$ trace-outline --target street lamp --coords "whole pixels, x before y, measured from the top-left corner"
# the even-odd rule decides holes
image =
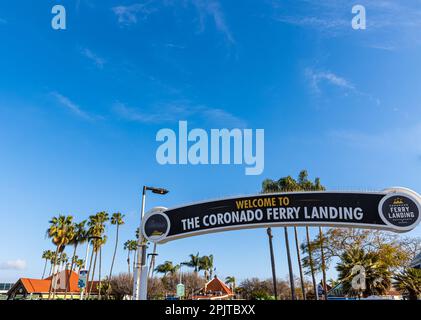
[[[150,191],[155,194],[164,195],[168,193],[169,191],[163,188],[160,188],[144,186],[143,189],[142,195],[141,218],[139,228],[138,246],[137,255],[136,267],[134,276],[133,289],[133,300],[147,300],[147,278],[148,274],[147,269],[146,244],[146,240],[141,229],[143,217],[144,216],[145,204],[146,192]]]

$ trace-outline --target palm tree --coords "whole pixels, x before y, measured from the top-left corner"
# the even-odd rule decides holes
[[[180,267],[180,265],[173,265],[173,262],[171,261],[166,261],[162,264],[158,265],[155,269],[156,272],[164,275],[164,277],[167,277],[169,275],[173,275],[177,272]]]
[[[269,179],[264,180],[262,184],[262,193],[284,192],[303,191],[324,191],[325,187],[321,185],[320,178],[316,178],[313,182],[308,179],[308,174],[306,170],[302,170],[299,174],[298,179],[296,180],[290,176],[284,177],[276,181]],[[295,300],[295,287],[290,254],[288,234],[287,228],[284,226],[285,240],[289,267],[290,283],[292,295],[292,299]],[[305,298],[305,287],[299,250],[300,246],[298,242],[297,232],[297,228],[294,226],[297,255],[300,272],[301,287]],[[311,269],[314,289],[316,295],[317,290],[313,266],[312,265],[312,259],[310,258]],[[307,242],[309,245],[308,227],[306,227],[307,238]],[[326,278],[325,271],[323,268],[323,273],[324,279]],[[311,250],[308,251],[311,258]]]
[[[73,232],[73,217],[69,215],[69,216],[60,215],[57,217],[53,217],[49,222],[50,226],[47,230],[47,236],[52,239],[53,244],[56,245],[56,249],[54,257],[53,268],[53,278],[50,285],[48,299],[52,298],[51,297],[51,293],[53,286],[55,274],[55,269],[57,264],[58,254],[63,252],[66,245],[72,241],[74,233]]]
[[[233,293],[234,294],[235,294],[236,282],[236,280],[234,276],[229,276],[225,278],[225,283],[230,285],[231,289]]]
[[[213,255],[208,255],[210,256],[203,256],[199,258],[199,271],[204,271],[204,274],[205,278],[207,281],[211,279],[214,269],[214,260]]]
[[[50,250],[45,250],[42,255],[42,259],[45,259],[44,269],[43,270],[42,279],[44,279],[47,263],[49,261],[50,261],[53,256],[53,252]]]
[[[197,255],[191,254],[189,255],[190,259],[190,260],[183,263],[183,265],[185,265],[189,267],[194,269],[194,273],[196,274],[199,272],[200,264],[200,260],[199,253],[195,254]]]
[[[114,251],[111,265],[110,269],[109,278],[107,279],[111,279],[112,275],[113,268],[115,260],[117,250],[119,235],[119,226],[124,224],[123,218],[125,216],[118,212],[117,213],[113,213],[113,214],[111,218],[111,223],[112,225],[116,225],[116,238]]]
[[[404,294],[408,294],[410,300],[417,300],[417,298],[421,293],[421,269],[407,268],[402,271],[394,276],[394,285],[397,290]]]
[[[338,280],[342,283],[344,292],[352,296],[357,296],[384,295],[389,289],[391,285],[390,279],[391,275],[386,265],[382,261],[378,253],[374,252],[365,252],[363,248],[355,247],[344,252],[340,258],[342,260],[337,264],[336,268],[338,272]]]
[[[100,251],[106,240],[106,236],[104,235],[105,231],[105,224],[109,219],[108,213],[103,211],[89,217],[88,225],[89,227],[88,233],[90,237],[94,237],[92,242],[93,248],[93,253],[91,257],[91,263],[89,267],[88,276],[90,275],[92,263],[92,258],[95,253],[95,256],[91,278],[91,284],[94,278],[96,267],[97,258]],[[101,270],[101,256],[100,254],[99,269],[99,275]],[[92,284],[88,294],[88,299],[92,289]]]
[[[131,278],[130,263],[130,258],[131,252],[135,252],[137,249],[137,241],[135,240],[127,240],[124,244],[124,250],[127,250],[128,252],[127,258],[128,270],[129,278]]]
[[[82,259],[77,259],[74,264],[75,265],[75,269],[76,271],[76,267],[79,272],[84,265],[84,260]]]
[[[78,245],[82,244],[86,241],[88,237],[88,233],[85,227],[86,223],[86,220],[82,221],[82,222],[74,224],[74,236],[71,242],[70,243],[74,248],[72,257],[71,262],[70,271],[68,276],[66,271],[66,289],[64,297],[65,300],[69,289],[69,277],[71,273],[73,270],[73,266],[77,259],[77,258],[76,254]]]

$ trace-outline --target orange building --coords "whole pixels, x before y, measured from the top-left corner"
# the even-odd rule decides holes
[[[12,299],[47,299],[52,285],[53,276],[43,279],[20,278],[10,289],[7,294],[9,300]],[[67,270],[56,274],[54,277],[54,284],[52,292],[55,292],[55,299],[64,299],[65,294],[67,299],[79,299],[80,297],[81,291],[78,286],[79,275],[75,272]],[[88,291],[91,290],[91,296],[98,296],[98,281],[88,282]],[[66,296],[66,276],[68,277],[69,285]]]
[[[222,281],[216,277],[204,285],[206,286],[196,294],[192,296],[192,300],[224,300],[233,299],[234,295],[231,289]]]

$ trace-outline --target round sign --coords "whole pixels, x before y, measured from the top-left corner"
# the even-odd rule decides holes
[[[379,213],[381,218],[385,224],[399,231],[405,231],[413,229],[414,225],[418,224],[421,219],[421,214],[420,216],[421,209],[419,200],[414,198],[412,195],[401,193],[393,193],[384,197],[379,204]]]
[[[154,242],[158,242],[162,240],[167,236],[170,229],[170,222],[166,214],[165,214],[160,210],[154,210],[144,216],[143,229],[143,233],[146,238],[150,241]]]

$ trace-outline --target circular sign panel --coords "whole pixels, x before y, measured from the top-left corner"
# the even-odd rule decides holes
[[[420,214],[421,210],[420,205],[418,200],[407,194],[398,193],[394,193],[389,195],[385,196],[379,204],[379,210],[380,216],[385,224],[392,227],[397,230],[404,231],[413,229],[414,225],[418,224],[421,218]]]
[[[167,216],[161,211],[155,211],[148,214],[145,218],[143,225],[143,232],[145,237],[150,241],[154,242],[158,242],[164,239],[167,235],[169,231],[170,227],[170,222]]]

